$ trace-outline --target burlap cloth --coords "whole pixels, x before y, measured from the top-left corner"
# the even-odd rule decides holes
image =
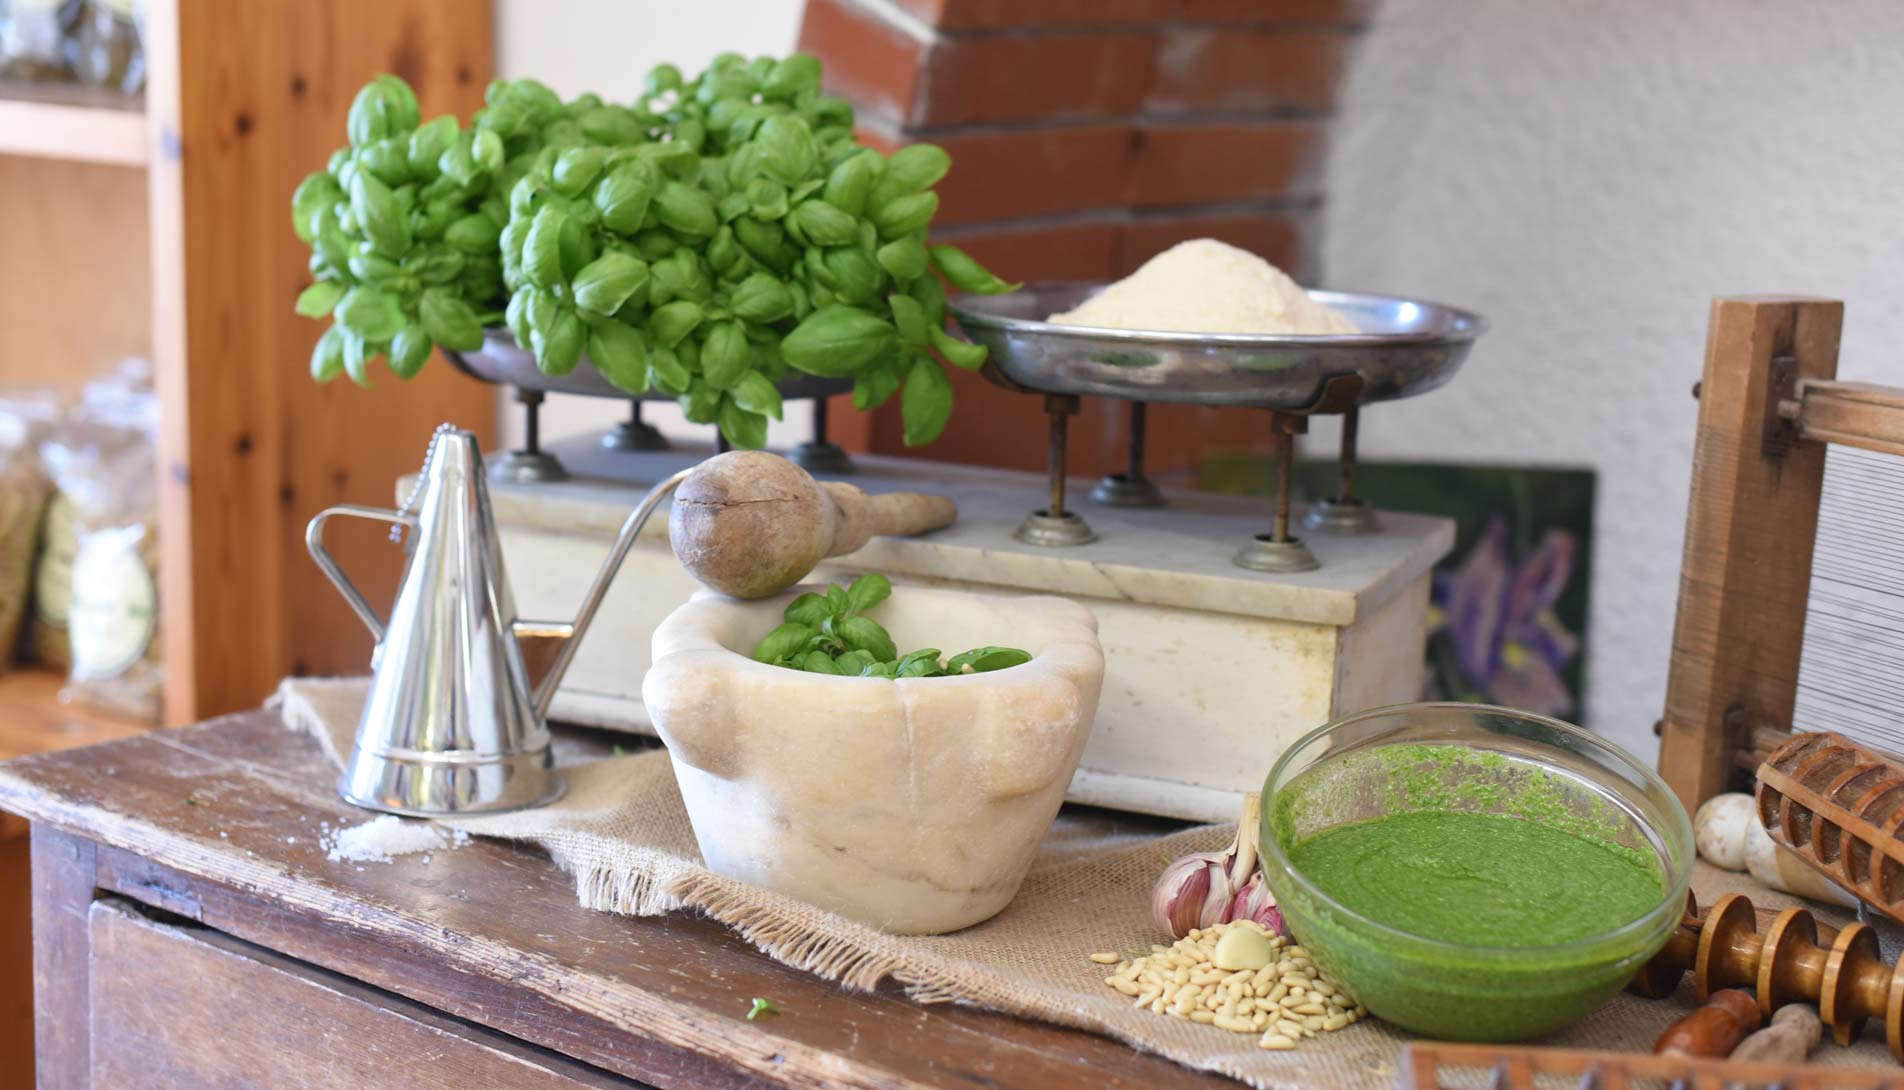
[[[573,877],[580,903],[595,910],[638,916],[690,908],[724,922],[770,957],[857,990],[869,990],[889,976],[920,1002],[959,1002],[1103,1034],[1202,1071],[1218,1073],[1266,1090],[1374,1090],[1393,1086],[1404,1035],[1373,1019],[1304,1042],[1293,1052],[1260,1051],[1256,1038],[1133,1008],[1130,1000],[1102,984],[1108,968],[1088,961],[1090,952],[1142,953],[1162,937],[1149,912],[1149,889],[1164,863],[1185,853],[1227,847],[1235,826],[1201,826],[1158,836],[1154,824],[1094,811],[1063,813],[1048,834],[1014,902],[997,917],[961,932],[937,937],[894,937],[759,887],[720,877],[704,868],[664,750],[568,764],[568,793],[542,809],[444,822],[469,833],[535,843]],[[1648,1000],[1621,992],[1579,1025],[1537,1043],[1557,1046],[1645,1052],[1665,1026],[1694,1005],[1689,983],[1669,1000]],[[290,679],[274,698],[288,726],[315,735],[335,762],[349,750],[367,683],[359,679]],[[1727,891],[1747,892],[1759,907],[1779,908],[1802,901],[1700,863],[1692,884],[1702,904]],[[1847,1049],[1826,1044],[1813,1058],[1825,1064],[1892,1067],[1880,1030]],[[1847,914],[1820,908],[1819,918],[1842,924]],[[1897,956],[1895,937],[1886,932],[1886,957]]]

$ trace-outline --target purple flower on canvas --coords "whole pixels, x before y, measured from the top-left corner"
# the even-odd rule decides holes
[[[1564,715],[1573,711],[1574,698],[1561,673],[1579,651],[1578,639],[1563,626],[1553,609],[1572,578],[1577,542],[1572,533],[1552,527],[1544,532],[1534,549],[1517,563],[1509,557],[1509,525],[1502,515],[1491,518],[1454,572],[1437,572],[1430,630],[1451,642],[1457,678],[1442,678],[1436,688],[1471,694],[1474,698],[1548,715]]]

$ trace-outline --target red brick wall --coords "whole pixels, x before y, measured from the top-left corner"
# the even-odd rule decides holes
[[[1210,236],[1253,250],[1301,279],[1312,278],[1322,148],[1335,89],[1354,38],[1377,0],[807,0],[800,45],[824,60],[830,89],[855,101],[866,141],[886,147],[925,139],[947,148],[955,165],[943,183],[934,239],[956,243],[1010,280],[1106,280],[1124,276],[1156,252],[1186,238]],[[1001,391],[974,374],[954,373],[958,404],[944,437],[916,453],[945,460],[1037,468],[1044,464],[1045,424],[1038,398]],[[1150,465],[1158,473],[1189,466],[1206,454],[1269,449],[1262,414],[1164,406],[1150,413]],[[1121,404],[1088,400],[1072,431],[1071,458],[1079,474],[1096,474],[1122,466],[1125,411]],[[887,453],[903,452],[896,404],[863,418],[844,405],[833,416],[846,444]]]

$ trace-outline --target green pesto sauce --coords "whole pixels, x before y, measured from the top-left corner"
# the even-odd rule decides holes
[[[1298,844],[1290,854],[1293,866],[1331,897],[1376,921],[1419,936],[1461,944],[1500,947],[1551,946],[1601,934],[1642,917],[1661,901],[1662,881],[1657,862],[1636,852],[1516,817],[1468,811],[1405,812],[1331,828]]]

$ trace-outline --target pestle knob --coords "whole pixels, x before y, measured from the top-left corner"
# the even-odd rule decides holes
[[[760,451],[732,451],[705,460],[684,479],[675,492],[668,533],[677,559],[689,573],[706,586],[738,598],[758,598],[773,595],[801,581],[822,559],[854,551],[876,534],[915,534],[948,526],[956,517],[956,505],[947,497],[915,493],[869,495],[854,486],[836,482],[821,483],[783,457]]]

